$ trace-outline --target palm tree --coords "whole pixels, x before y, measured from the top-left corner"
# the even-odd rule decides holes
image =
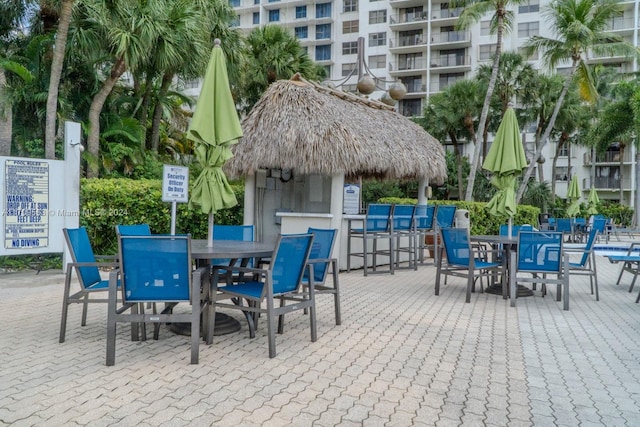
[[[449,86],[445,90],[430,97],[429,102],[424,111],[423,118],[417,120],[428,132],[441,141],[449,139],[453,146],[457,164],[462,165],[462,156],[460,146],[460,140],[472,140],[475,134],[475,118],[482,107],[481,100],[481,86],[477,80],[461,80]],[[459,199],[463,199],[465,186],[462,168],[456,168],[458,185]]]
[[[593,83],[589,67],[585,61],[590,50],[597,55],[636,54],[637,50],[618,36],[605,31],[612,19],[620,13],[621,8],[618,0],[554,0],[544,13],[551,24],[551,28],[555,35],[554,39],[535,35],[524,45],[527,56],[541,50],[544,63],[553,70],[562,62],[570,60],[571,65],[563,87],[545,131],[537,145],[533,160],[527,168],[517,194],[517,201],[521,199],[536,162],[548,140],[565,97],[576,74],[582,97],[593,102],[597,96]]]
[[[61,0],[60,9],[52,60],[46,108],[45,141],[45,157],[49,159],[55,159],[55,154],[56,118],[57,118],[58,96],[60,81],[62,75],[68,32],[72,14],[73,0]]]
[[[478,22],[488,13],[493,12],[490,23],[491,33],[496,35],[496,48],[493,58],[492,70],[483,105],[475,140],[474,156],[471,165],[471,170],[465,200],[471,201],[472,199],[475,176],[480,164],[480,157],[481,146],[478,142],[484,137],[486,122],[489,112],[491,100],[496,83],[501,56],[503,37],[504,33],[510,31],[513,14],[508,8],[514,5],[518,5],[526,2],[528,0],[461,0],[454,5],[465,7],[458,21],[458,27],[461,29],[467,29],[474,24]]]
[[[620,161],[623,162],[624,147],[633,141],[638,145],[638,135],[640,135],[640,82],[635,80],[622,82],[616,85],[612,93],[613,99],[598,113],[598,121],[589,134],[589,138],[593,140],[595,145],[602,150],[609,146],[612,141],[618,141],[620,145]],[[640,204],[636,193],[634,223],[638,224],[638,211]],[[620,169],[620,201],[623,197],[622,163]],[[640,170],[640,155],[636,154],[636,180],[638,179],[637,174]]]
[[[100,89],[94,95],[89,110],[88,118],[89,124],[88,128],[87,151],[90,157],[87,177],[97,176],[100,150],[100,115],[107,98],[125,72],[129,70],[135,73],[146,64],[161,27],[166,23],[166,2],[160,0],[121,2],[104,2],[100,0],[84,0],[76,9],[79,15],[78,20],[79,27],[75,29],[74,42],[90,58],[95,56],[97,65],[104,69],[104,81]]]
[[[246,72],[244,76],[243,90],[245,97],[243,101],[245,110],[249,111],[260,98],[269,85],[279,79],[290,79],[295,73],[299,73],[304,77],[310,80],[318,80],[324,76],[324,70],[313,62],[301,46],[297,38],[283,27],[271,25],[266,26],[252,30],[246,40]]]

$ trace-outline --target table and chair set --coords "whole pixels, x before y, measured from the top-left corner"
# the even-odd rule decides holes
[[[253,226],[215,226],[213,243],[192,239],[190,235],[168,235],[152,234],[148,224],[117,225],[118,255],[109,257],[103,262],[102,258],[94,254],[86,228],[63,229],[71,261],[67,263],[59,342],[65,342],[69,305],[83,304],[81,326],[86,325],[88,305],[98,303],[107,304],[107,338],[106,365],[115,365],[116,331],[118,322],[131,324],[131,341],[146,340],[146,323],[154,323],[154,339],[158,339],[160,324],[183,325],[190,336],[191,363],[198,364],[201,338],[208,344],[213,343],[216,326],[216,310],[221,308],[241,311],[247,320],[250,338],[255,337],[259,314],[266,316],[269,356],[276,357],[275,333],[283,334],[285,314],[298,310],[308,313],[311,341],[317,341],[315,295],[328,293],[334,297],[336,326],[341,322],[337,260],[331,257],[338,230],[310,228],[305,234],[280,235],[275,243],[255,242]],[[81,290],[72,293],[72,278],[75,272]],[[101,270],[109,269],[108,279],[102,279]],[[175,308],[179,304],[189,307],[188,311]],[[100,294],[102,298],[90,296]]]
[[[468,229],[456,228],[445,228],[440,230],[442,238],[442,253],[437,264],[435,294],[439,295],[443,276],[445,285],[448,275],[467,278],[465,302],[470,303],[472,293],[478,284],[483,292],[483,278],[497,286],[500,291],[504,299],[510,299],[510,305],[515,307],[517,297],[532,295],[537,285],[541,285],[541,290],[543,297],[547,292],[547,285],[556,285],[555,293],[557,301],[562,301],[563,310],[569,310],[569,279],[571,275],[588,275],[590,279],[590,291],[599,301],[597,274],[594,247],[599,231],[592,227],[584,245],[566,245],[564,233],[558,231],[536,230],[530,225],[514,226],[509,236],[507,227],[501,227],[501,235],[470,235]],[[523,284],[531,285],[532,289],[525,288]]]

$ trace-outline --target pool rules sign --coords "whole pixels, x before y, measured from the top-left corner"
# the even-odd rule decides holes
[[[5,238],[5,249],[21,249],[48,247],[49,225],[49,166],[47,162],[24,159],[19,160],[5,160],[5,191],[4,197],[5,207],[4,216]]]

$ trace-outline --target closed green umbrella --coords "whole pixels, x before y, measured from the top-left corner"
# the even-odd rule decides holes
[[[570,217],[575,217],[579,213],[580,209],[580,204],[579,200],[581,196],[581,192],[580,189],[577,175],[574,174],[568,188],[567,195],[567,199],[570,199],[570,204],[566,211],[567,215]]]
[[[202,212],[209,215],[208,242],[212,245],[213,235],[213,216],[216,211],[235,206],[237,201],[233,192],[222,169],[225,162],[233,156],[229,147],[239,138],[243,136],[229,84],[224,54],[220,46],[220,40],[216,39],[193,117],[186,137],[196,142],[196,157],[204,168],[194,183],[189,203],[190,207],[194,205],[199,206]]]
[[[511,236],[512,219],[516,212],[516,189],[517,177],[527,165],[527,161],[522,143],[516,116],[514,109],[510,107],[506,110],[490,149],[483,163],[483,168],[494,173],[491,183],[499,190],[488,203],[486,207],[492,215],[508,217],[508,232]]]
[[[600,202],[599,197],[595,188],[591,186],[590,192],[588,198],[588,204],[589,206],[587,212],[590,215],[594,215],[598,213],[597,208],[597,206]]]

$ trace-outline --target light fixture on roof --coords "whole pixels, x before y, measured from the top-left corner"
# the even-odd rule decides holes
[[[385,91],[380,100],[387,105],[394,106],[398,100],[403,99],[407,92],[405,85],[401,82],[397,81],[385,81],[375,76],[371,71],[365,61],[364,48],[364,37],[359,37],[357,43],[357,63],[355,68],[343,79],[337,85],[331,81],[326,80],[321,84],[328,87],[337,88],[342,87],[357,71],[358,75],[358,80],[356,86],[358,92],[366,97],[373,93],[377,89]],[[377,86],[377,82],[387,83],[391,83],[388,89],[382,88]]]

